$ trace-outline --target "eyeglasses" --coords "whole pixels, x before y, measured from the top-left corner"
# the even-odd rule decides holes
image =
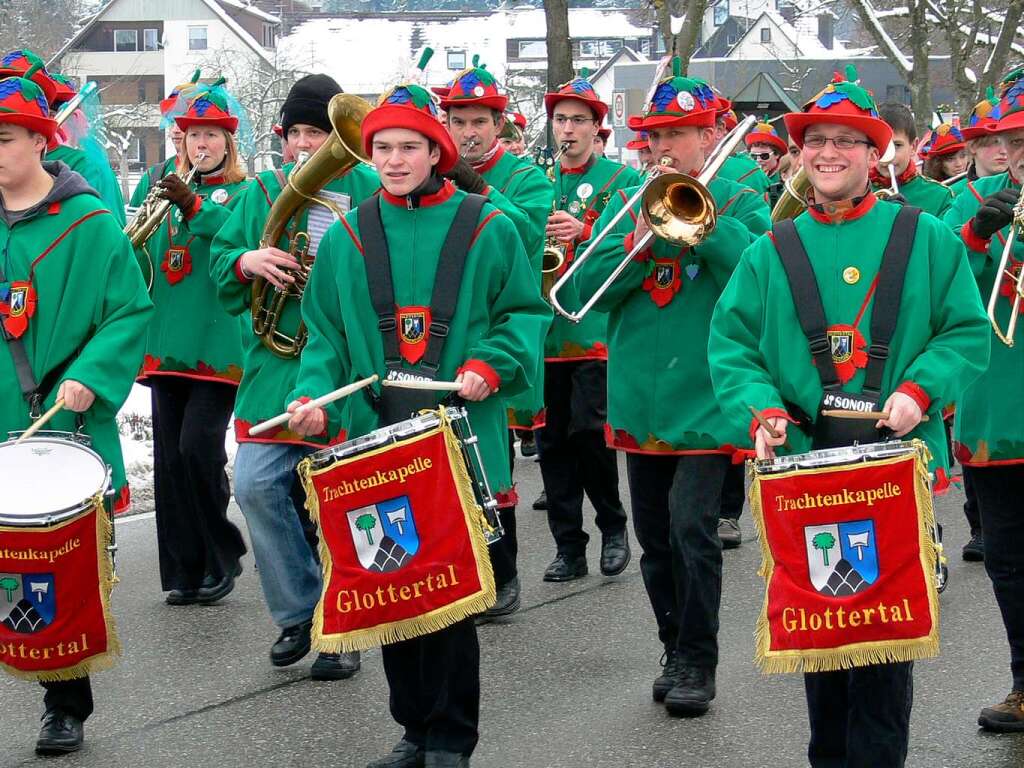
[[[590,123],[595,122],[594,119],[581,116],[574,116],[570,117],[562,115],[555,115],[553,118],[554,125],[563,126],[568,122],[571,122],[574,127],[582,127]]]
[[[770,159],[773,153],[767,152],[750,152],[749,154],[752,159],[762,161],[766,161]]]
[[[831,142],[836,149],[843,150],[850,150],[859,144],[867,146],[874,146],[870,141],[856,139],[846,136],[840,136],[832,138],[819,135],[813,135],[804,137],[804,146],[816,149],[824,148],[827,143]]]

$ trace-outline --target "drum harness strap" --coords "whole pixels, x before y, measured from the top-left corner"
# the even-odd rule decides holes
[[[880,396],[885,365],[890,351],[890,344],[897,322],[904,283],[921,209],[904,205],[896,216],[882,259],[870,325],[871,341],[862,392],[873,397]],[[799,322],[808,342],[823,388],[827,391],[840,389],[840,380],[833,360],[822,299],[810,260],[792,220],[788,219],[774,224],[772,234],[789,282]],[[791,411],[802,423],[806,415],[797,407]],[[805,422],[801,428],[810,428]]]

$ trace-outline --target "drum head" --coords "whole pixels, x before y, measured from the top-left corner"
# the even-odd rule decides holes
[[[0,484],[5,494],[3,507],[0,511],[0,525],[26,526],[57,522],[71,517],[86,508],[92,497],[106,489],[108,474],[106,465],[96,453],[87,447],[72,442],[51,438],[31,438],[19,445],[12,441],[0,444]]]

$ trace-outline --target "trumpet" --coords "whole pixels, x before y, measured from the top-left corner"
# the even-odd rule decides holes
[[[550,302],[550,294],[558,273],[565,262],[565,245],[553,237],[548,237],[545,243],[542,261],[541,293],[544,298]],[[557,209],[556,203],[553,202],[551,212],[555,213]]]
[[[1013,272],[1009,267],[1014,246],[1024,224],[1024,187],[1013,209],[1013,219],[1009,234],[1006,239],[987,306],[987,314],[996,336],[1008,347],[1014,347],[1014,335],[1021,304],[1024,299],[1024,266],[1017,266],[1017,273]],[[1010,316],[1004,333],[996,317],[996,307],[999,299],[1004,278],[1008,278],[1012,283],[1014,292]]]
[[[682,173],[660,173],[654,170],[600,232],[591,239],[586,249],[576,258],[550,291],[550,302],[557,312],[573,322],[580,322],[632,261],[656,237],[675,245],[695,247],[712,233],[717,223],[717,206],[707,186],[756,122],[756,116],[747,115],[722,141],[709,157],[696,178]],[[631,249],[592,296],[575,312],[566,311],[558,301],[557,294],[624,216],[628,214],[639,200],[641,211],[650,229]],[[672,160],[663,157],[659,162],[662,167]]]
[[[464,159],[476,146],[480,144],[480,141],[476,139],[470,139],[464,146],[460,153],[460,157]]]
[[[538,159],[538,164],[546,166],[545,171],[549,181],[554,181],[554,166],[558,163],[569,147],[569,142],[563,142],[555,153],[549,159],[542,162]]]

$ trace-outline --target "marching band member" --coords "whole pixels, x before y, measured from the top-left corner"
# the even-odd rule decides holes
[[[508,493],[510,482],[505,398],[526,390],[535,374],[551,313],[537,290],[537,281],[513,222],[480,197],[468,195],[443,178],[459,160],[458,150],[437,118],[433,101],[423,88],[410,83],[390,89],[362,123],[363,143],[381,177],[383,190],[327,233],[301,308],[310,333],[295,393],[315,396],[364,375],[425,378],[435,365],[438,378],[459,380],[483,454],[486,472],[497,490]],[[370,764],[372,768],[464,768],[478,740],[479,686],[479,645],[471,617],[430,635],[383,646],[382,651],[393,717],[405,731],[390,755]],[[358,436],[407,417],[420,408],[437,406],[444,393],[382,388],[377,409],[368,398],[353,397],[344,402],[349,436]],[[449,326],[437,337],[423,333],[413,342],[399,336],[406,309],[428,312],[454,308]],[[449,234],[478,221],[468,246],[464,239],[452,246],[461,258],[461,281],[439,271],[441,249]],[[319,434],[340,416],[314,408],[294,414],[289,428],[302,435]],[[398,307],[397,327],[383,335],[379,325],[378,298],[368,287],[387,280],[393,286],[383,305]],[[370,277],[390,268],[388,279]]]
[[[983,368],[988,356],[988,331],[963,248],[938,219],[879,199],[870,191],[869,171],[891,139],[892,131],[879,117],[871,94],[856,83],[856,72],[850,67],[845,81],[838,77],[799,112],[785,115],[786,130],[801,149],[801,163],[812,185],[808,209],[790,225],[780,225],[746,249],[713,314],[709,347],[712,378],[724,415],[737,425],[748,425],[758,458],[880,440],[884,428],[899,437],[921,437],[936,458],[937,470],[946,466],[941,409],[957,395],[962,384]],[[809,761],[813,768],[841,766],[903,767],[907,752],[912,694],[912,663],[889,663],[804,675],[810,726]],[[861,422],[819,416],[825,395],[838,392],[888,414],[884,420]],[[805,347],[797,341],[805,335],[793,296],[803,296],[800,307],[818,304],[828,325],[828,334]],[[882,306],[871,299],[901,284],[902,300]],[[750,420],[749,407],[758,409],[777,436]],[[889,345],[871,346],[870,332],[878,325],[880,338],[892,333]],[[883,268],[883,251],[893,238],[900,246]],[[893,224],[900,211],[909,211],[897,226]],[[889,276],[885,284],[877,283],[880,273]]]
[[[906,105],[890,102],[879,105],[879,117],[888,124],[893,133],[893,144],[896,150],[891,165],[892,171],[896,176],[899,193],[908,204],[939,217],[945,213],[953,199],[952,192],[937,181],[920,173],[914,159],[919,146],[913,114]],[[871,179],[875,189],[891,189],[892,182],[888,165],[880,163],[872,172]]]
[[[715,672],[718,660],[717,634],[723,558],[717,532],[723,488],[742,432],[728,428],[713,393],[703,339],[707,338],[712,310],[744,248],[770,226],[769,212],[761,195],[735,182],[716,178],[709,184],[719,216],[713,233],[694,247],[680,247],[659,239],[639,254],[595,306],[609,314],[608,445],[625,452],[635,533],[643,551],[641,569],[664,649],[663,670],[653,684],[653,698],[674,715],[704,715],[715,695]],[[715,96],[707,86],[680,75],[678,59],[674,61],[674,74],[660,81],[644,114],[630,118],[630,128],[647,130],[653,156],[658,159],[657,173],[675,170],[697,176],[705,162],[704,148],[713,140]],[[638,202],[580,268],[575,284],[581,296],[590,296],[649,229]],[[593,229],[604,233],[604,223],[620,210],[634,189],[618,190]]]
[[[645,131],[639,131],[635,133],[634,138],[627,142],[626,148],[637,152],[638,156],[639,170],[645,172],[651,166],[653,159],[650,147],[648,133]]]
[[[776,184],[779,180],[778,175],[780,160],[788,151],[788,145],[781,137],[773,125],[764,119],[753,128],[745,137],[745,143],[748,149],[748,153],[755,161],[768,178],[770,184]]]
[[[506,121],[503,115],[509,98],[499,92],[496,80],[485,68],[479,67],[474,56],[474,66],[458,74],[448,92],[440,101],[452,139],[461,154],[458,163],[446,174],[461,190],[482,194],[511,220],[520,236],[539,289],[543,257],[545,224],[550,207],[551,188],[545,176],[534,164],[508,154],[497,142],[497,136]],[[514,492],[507,497],[499,500],[504,536],[490,547],[498,594],[496,604],[485,613],[488,618],[508,615],[518,609],[520,602],[520,585],[517,569],[516,504],[517,496]],[[512,429],[528,432],[532,431],[535,417],[543,408],[542,360],[534,384],[515,398],[506,398],[509,424]]]
[[[770,182],[758,164],[746,153],[732,154],[726,161],[718,175],[720,178],[735,181],[746,186],[767,197]],[[738,119],[728,100],[716,94],[718,100],[713,145],[707,149],[708,153],[738,124]],[[735,532],[738,536],[738,527]]]
[[[182,176],[171,173],[156,183],[161,195],[176,206],[146,244],[154,275],[151,295],[155,306],[139,380],[151,387],[154,446],[154,489],[161,582],[168,605],[212,604],[232,592],[246,546],[238,529],[226,516],[231,493],[226,472],[225,434],[242,371],[241,323],[220,305],[210,273],[210,244],[247,184],[234,138],[240,121],[221,81],[197,87],[188,110],[175,121],[184,134]],[[182,180],[198,165],[191,186]]]
[[[303,495],[295,470],[299,461],[318,447],[345,440],[344,433],[304,436],[285,430],[272,434],[249,436],[249,427],[275,414],[283,397],[292,389],[299,366],[299,359],[282,357],[269,349],[249,328],[242,336],[243,373],[235,404],[235,433],[239,446],[234,465],[235,498],[245,517],[265,599],[272,618],[282,632],[269,653],[273,666],[287,666],[298,662],[309,652],[312,614],[321,594],[321,569],[304,531]],[[263,230],[274,201],[288,184],[287,176],[294,166],[260,173],[240,196],[229,217],[218,232],[211,248],[211,271],[220,299],[229,313],[249,319],[253,278],[262,278],[275,287],[294,281],[290,271],[298,266],[294,257],[279,247],[261,244]],[[332,131],[326,105],[341,88],[327,75],[309,75],[295,82],[282,106],[281,123],[291,152],[312,154],[327,141]],[[373,194],[379,183],[375,173],[359,163],[344,175],[329,182],[318,194],[330,197],[336,207],[345,210]],[[345,679],[359,670],[359,654],[320,654],[312,668],[313,679]],[[315,233],[313,222],[325,229],[334,218],[325,207],[302,208],[291,225],[293,230]],[[315,256],[318,244],[311,236],[310,253]]]
[[[611,129],[603,126],[598,129],[597,134],[594,139],[594,155],[597,157],[604,158],[607,141],[611,134]]]
[[[961,131],[971,160],[964,178],[949,186],[955,197],[966,190],[968,182],[981,178],[1006,173],[1008,162],[1005,148],[997,136],[990,133],[987,129],[997,123],[996,111],[999,101],[996,97],[993,88],[989,87],[985,98],[974,107],[968,117],[966,126]]]
[[[83,177],[97,192],[107,208],[122,227],[125,223],[124,203],[119,183],[109,164],[104,161],[96,162],[82,150],[61,142],[60,128],[47,149],[47,160],[63,162]],[[39,65],[32,80],[41,86],[52,111],[55,115],[60,105],[74,97],[74,92],[69,86],[63,86],[48,73],[41,59],[33,52],[26,50],[16,50],[5,55],[0,63],[0,78],[11,76],[23,76],[32,66]]]
[[[594,311],[579,325],[556,315],[545,345],[544,399],[546,420],[537,437],[549,525],[556,544],[556,556],[543,575],[544,580],[558,582],[579,579],[588,573],[586,549],[590,537],[583,529],[583,492],[596,510],[596,523],[602,534],[600,569],[605,576],[621,574],[630,560],[625,511],[619,498],[617,465],[614,452],[606,446],[603,431],[607,410],[607,315]],[[594,138],[609,108],[597,96],[585,73],[544,96],[556,144],[567,148],[554,170],[553,211],[547,220],[546,235],[564,246],[565,264],[570,263],[612,195],[618,190],[636,185],[639,180],[635,171],[594,155]]]
[[[966,171],[969,160],[964,139],[957,124],[942,123],[935,128],[919,153],[924,158],[923,175],[937,182],[943,182]]]
[[[0,314],[5,350],[0,356],[0,380],[7,382],[0,403],[0,433],[25,429],[60,397],[66,405],[49,423],[49,428],[73,433],[79,426],[92,440],[92,447],[112,469],[116,503],[127,501],[127,486],[116,419],[117,412],[127,397],[141,358],[145,332],[152,308],[140,272],[119,224],[80,175],[59,164],[42,160],[57,129],[41,87],[29,79],[10,77],[0,81],[0,242],[4,243],[0,280]],[[39,754],[59,754],[79,750],[83,741],[83,723],[94,710],[91,686],[88,676],[64,681],[43,683],[45,712],[36,750]],[[35,387],[21,395],[22,372]],[[32,80],[42,71],[34,64],[24,72]],[[17,363],[16,346],[27,360],[27,371]]]
[[[1024,732],[1024,520],[1020,513],[1019,497],[1024,474],[1024,419],[1009,392],[1018,392],[1024,376],[1024,346],[993,341],[989,367],[958,398],[955,434],[957,453],[977,501],[984,538],[984,561],[1002,616],[1010,648],[1012,687],[1004,702],[982,709],[978,722],[984,729],[1002,732]],[[1020,179],[1024,177],[1024,70],[1017,70],[1004,85],[1005,91],[998,108],[998,123],[988,130],[999,138],[1008,154],[1008,172],[968,182],[968,191],[958,196],[944,220],[963,236],[982,297],[988,298],[998,280],[1000,286],[995,318],[1006,328],[1016,293],[1015,280],[997,272],[1014,218],[1014,207],[1022,197]],[[1024,257],[1024,246],[1014,237],[1008,268],[1016,274]]]

